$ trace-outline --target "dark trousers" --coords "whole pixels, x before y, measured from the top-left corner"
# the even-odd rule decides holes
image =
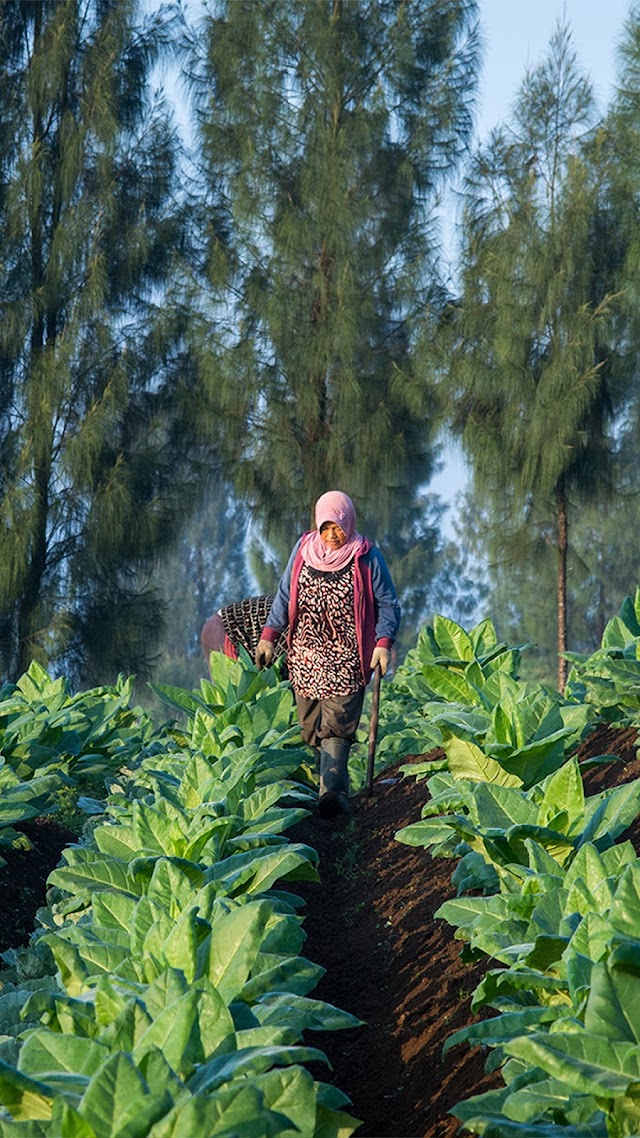
[[[354,743],[363,705],[365,689],[361,688],[356,692],[345,695],[338,695],[321,699],[311,699],[295,693],[298,716],[304,741],[313,748],[320,748],[323,740],[333,737],[341,738]]]

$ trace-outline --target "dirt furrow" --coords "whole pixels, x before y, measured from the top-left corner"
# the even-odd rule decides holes
[[[311,844],[319,851],[321,883],[296,887],[307,901],[305,955],[327,968],[316,994],[365,1020],[362,1028],[322,1035],[319,1042],[333,1065],[332,1079],[352,1100],[352,1113],[363,1121],[358,1138],[448,1138],[456,1133],[458,1123],[447,1111],[460,1099],[500,1083],[499,1075],[485,1076],[483,1055],[462,1045],[443,1057],[442,1046],[449,1033],[471,1022],[470,998],[486,967],[464,965],[460,958],[461,943],[453,939],[451,928],[433,915],[443,901],[456,894],[450,882],[453,864],[449,859],[432,859],[426,851],[402,845],[393,838],[399,828],[418,819],[427,792],[424,782],[397,779],[387,774],[376,781],[373,798],[355,798],[351,817],[334,825],[310,818],[297,828],[295,837]]]

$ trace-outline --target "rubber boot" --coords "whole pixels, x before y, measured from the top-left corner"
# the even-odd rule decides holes
[[[332,737],[323,741],[320,757],[320,783],[318,809],[320,816],[324,818],[332,818],[348,811],[349,780],[348,773],[348,758],[351,747],[351,741],[343,738]]]

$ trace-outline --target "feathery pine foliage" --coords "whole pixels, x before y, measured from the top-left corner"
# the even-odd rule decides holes
[[[135,0],[40,0],[30,3],[8,0],[0,6],[0,102],[3,108],[0,154],[0,608],[0,671],[11,678],[23,673],[32,658],[64,667],[75,681],[99,681],[120,671],[144,669],[159,622],[157,596],[146,574],[154,551],[167,541],[186,506],[183,424],[176,374],[180,327],[179,311],[167,292],[167,279],[181,234],[181,219],[171,196],[177,143],[166,107],[149,93],[149,70],[170,44],[168,11],[140,14]]]
[[[520,542],[519,561],[530,555],[530,533],[548,535],[549,516],[553,516],[557,554],[558,653],[567,649],[566,577],[569,505],[603,497],[612,478],[610,436],[616,402],[612,323],[619,300],[612,282],[615,267],[608,258],[607,227],[610,219],[602,199],[607,131],[596,126],[591,84],[578,71],[568,28],[558,25],[545,60],[526,75],[515,104],[512,123],[494,131],[486,145],[474,155],[467,180],[461,299],[450,320],[444,339],[451,356],[445,365],[454,425],[470,458],[480,500],[491,503],[495,525],[493,547],[507,549],[509,529]],[[558,684],[562,691],[567,669],[560,656]]]
[[[250,596],[254,590],[246,567],[244,550],[247,526],[246,513],[230,494],[228,485],[222,482],[209,490],[182,533],[175,552],[164,560],[158,574],[158,585],[166,605],[165,633],[161,655],[154,667],[154,681],[192,688],[198,686],[201,678],[209,678],[208,663],[204,657],[200,641],[201,629],[206,620],[221,607]]]
[[[432,556],[420,491],[432,475],[435,399],[427,381],[428,365],[415,357],[415,323],[428,302],[437,310],[440,294],[435,264],[436,236],[433,217],[438,191],[456,163],[469,136],[471,102],[476,76],[477,48],[473,0],[331,0],[297,4],[287,0],[220,0],[204,23],[197,84],[204,158],[210,184],[222,188],[230,245],[215,236],[209,246],[210,301],[219,316],[221,297],[229,301],[225,328],[214,343],[224,357],[220,367],[210,367],[212,337],[203,319],[201,373],[210,377],[211,394],[230,428],[230,452],[236,486],[281,559],[299,532],[308,527],[314,502],[324,490],[340,487],[355,499],[361,528],[388,549],[397,576],[392,546],[400,530],[424,542],[422,565]]]
[[[624,289],[621,343],[622,364],[624,368],[626,404],[618,426],[621,447],[635,455],[640,424],[640,378],[637,363],[640,340],[640,40],[640,6],[637,2],[631,5],[618,51],[619,73],[617,89],[607,120],[607,126],[610,133],[609,192],[613,221],[608,227],[607,240],[610,256],[615,252],[620,263]],[[640,492],[640,486],[636,481],[636,490]],[[634,587],[630,581],[628,591]]]

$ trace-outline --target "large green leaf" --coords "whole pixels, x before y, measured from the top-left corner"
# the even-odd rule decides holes
[[[494,652],[498,647],[497,637],[494,625],[490,618],[485,618],[480,622],[469,632],[469,636],[475,658],[479,658]]]
[[[640,812],[640,778],[586,800],[586,815],[588,820],[579,842],[579,846],[588,841],[597,845],[602,844],[608,845],[633,822]]]
[[[17,1070],[0,1060],[0,1104],[8,1111],[12,1118],[18,1121],[31,1119],[36,1120],[43,1120],[51,1118],[53,1094],[44,1080],[37,1080]]]
[[[625,868],[617,884],[609,912],[609,919],[612,929],[632,938],[637,937],[640,926],[640,865],[636,860]]]
[[[204,1136],[227,1138],[269,1138],[282,1132],[282,1121],[264,1108],[262,1095],[252,1082],[238,1080],[230,1086],[218,1088],[214,1098],[201,1094],[191,1096],[176,1104],[166,1116],[154,1124],[148,1133],[148,1138],[193,1138]]]
[[[590,986],[593,963],[607,955],[612,936],[612,929],[608,916],[592,912],[585,915],[572,933],[564,958],[572,990]]]
[[[522,780],[516,775],[507,773],[498,762],[488,756],[474,743],[454,737],[444,742],[443,747],[447,757],[449,769],[454,778],[461,780],[465,779],[476,782],[489,782],[499,785],[511,787],[518,787],[522,785]]]
[[[507,1053],[523,1060],[533,1066],[538,1066],[554,1078],[561,1080],[580,1093],[593,1095],[603,1099],[611,1099],[628,1093],[631,1086],[640,1080],[640,1046],[631,1047],[628,1042],[614,1042],[599,1036],[589,1035],[585,1031],[579,1032],[546,1034],[536,1033],[511,1040],[503,1046]]]
[[[176,840],[184,835],[184,830],[189,826],[185,816],[181,819],[182,825],[173,818],[168,817],[161,798],[158,805],[136,801],[132,802],[132,823],[137,846],[140,851],[147,850],[171,856],[174,854],[181,855],[182,849],[177,847]]]
[[[232,1050],[234,1046],[235,1035],[233,1021],[225,1003],[215,990],[210,988],[206,991],[193,989],[185,993],[161,1012],[138,1041],[133,1051],[133,1059],[139,1064],[144,1055],[156,1047],[161,1051],[171,1068],[178,1074],[185,1077],[191,1074],[195,1066],[215,1054]]]
[[[491,782],[481,782],[473,787],[473,792],[469,799],[470,814],[477,825],[483,829],[505,830],[514,825],[524,825],[533,824],[538,821],[538,810],[534,803],[517,787],[503,785]]]
[[[50,1138],[90,1138],[97,1138],[96,1132],[87,1119],[82,1117],[78,1112],[68,1101],[58,1097],[54,1103],[51,1121],[47,1133]]]
[[[95,1131],[97,1138],[146,1138],[151,1126],[171,1109],[172,1101],[169,1092],[160,1088],[152,1093],[130,1057],[122,1053],[115,1053],[93,1077],[78,1106],[79,1113],[86,1117]]]
[[[39,1077],[46,1083],[48,1074],[58,1072],[90,1076],[94,1074],[109,1057],[108,1049],[96,1041],[50,1031],[45,1028],[40,1028],[28,1035],[21,1048],[19,1057],[18,1068],[22,1073],[34,1077]]]
[[[64,852],[65,864],[54,870],[49,876],[49,883],[88,899],[92,892],[105,889],[124,892],[132,896],[140,895],[141,890],[134,876],[127,865],[90,848],[68,847]]]
[[[254,1077],[254,1085],[263,1093],[265,1105],[271,1110],[288,1119],[292,1127],[302,1135],[316,1135],[317,1107],[317,1092],[316,1087],[309,1073],[297,1066],[283,1069],[275,1069]]]
[[[124,961],[128,960],[130,953],[129,945],[119,945],[102,941],[91,928],[77,924],[68,926],[59,934],[59,939],[63,939],[76,947],[87,970],[87,975],[91,976],[103,973],[109,974],[116,970]],[[58,950],[53,944],[54,938],[48,935],[47,940],[55,956]]]
[[[325,972],[323,967],[310,961],[303,957],[275,958],[271,962],[263,960],[259,955],[253,976],[248,980],[239,996],[250,1005],[267,993],[276,992],[288,992],[296,994],[305,995],[316,987]]]
[[[239,995],[250,976],[263,942],[270,910],[265,902],[251,902],[226,913],[222,913],[215,919],[209,957],[209,977],[228,1004]]]
[[[584,1024],[586,1032],[613,1042],[625,1041],[637,1045],[640,1041],[640,977],[623,969],[609,969],[604,962],[595,964],[591,974],[591,987],[584,1015]]]
[[[566,873],[563,884],[566,890],[570,891],[576,882],[581,879],[593,897],[599,899],[598,911],[602,912],[609,907],[615,882],[620,879],[626,866],[634,864],[638,859],[631,842],[624,842],[611,847],[603,851],[599,851],[590,843],[582,844]],[[602,904],[603,897],[607,899],[606,905]],[[637,915],[640,917],[640,908]]]
[[[483,835],[485,849],[493,861],[504,866],[514,864],[524,866],[529,865],[529,851],[533,842],[545,849],[561,867],[565,864],[573,852],[574,847],[572,841],[564,837],[563,832],[546,827],[529,824],[511,826],[502,833],[488,828]]]
[[[127,825],[120,821],[117,825],[111,822],[96,827],[93,836],[99,851],[106,857],[117,859],[125,864],[134,860],[142,852],[132,825]]]
[[[143,992],[144,1004],[152,1019],[156,1019],[163,1011],[191,989],[182,969],[167,968],[156,977],[154,981],[147,985]],[[99,992],[102,982],[101,980],[97,990]],[[196,985],[200,987],[201,981]]]
[[[208,879],[216,883],[220,893],[226,893],[231,896],[246,893],[254,894],[267,891],[279,879],[289,877],[298,879],[317,880],[315,865],[318,856],[310,847],[300,844],[291,844],[285,848],[252,850],[229,856],[214,864],[208,872]]]
[[[333,1031],[360,1026],[363,1022],[353,1015],[323,1001],[289,993],[268,993],[252,1006],[253,1013],[261,1024],[292,1027],[301,1034],[305,1030]]]
[[[446,818],[434,818],[412,823],[396,832],[394,836],[397,841],[407,845],[427,847],[441,843],[455,837],[455,830],[449,823]]]
[[[189,1086],[193,1093],[212,1092],[224,1084],[253,1073],[259,1074],[275,1066],[286,1066],[312,1062],[327,1062],[326,1056],[318,1049],[299,1046],[270,1046],[244,1048],[227,1055],[216,1057],[203,1064],[189,1081]]]
[[[534,999],[541,1002],[553,999],[559,1003],[558,994],[567,992],[568,984],[565,979],[527,967],[514,966],[510,968],[492,969],[484,977],[475,990],[472,1000],[471,1009],[474,1013],[481,1007],[486,1005],[498,1007],[512,1006],[514,1010],[517,1004],[530,1005]]]
[[[70,996],[80,996],[86,991],[89,969],[82,956],[81,952],[77,946],[70,943],[61,936],[54,934],[47,934],[42,937],[43,943],[48,945],[51,951],[59,973],[62,986]]]
[[[104,1027],[98,1037],[99,1042],[106,1045],[112,1051],[132,1052],[137,1043],[152,1023],[151,1017],[140,998],[130,997],[124,1003],[113,1020]]]
[[[156,863],[147,891],[149,901],[162,907],[170,917],[176,919],[187,906],[194,906],[197,896],[194,892],[195,883],[192,876],[186,872],[186,868],[165,858],[160,858]]]
[[[292,783],[281,781],[265,786],[261,786],[245,797],[240,805],[240,815],[244,823],[250,823],[260,819],[290,790],[295,788]]]
[[[422,710],[430,725],[438,730],[438,736],[432,746],[437,746],[441,745],[442,738],[448,735],[454,735],[477,742],[483,739],[487,729],[488,717],[485,707],[464,705],[456,702],[440,703],[436,701],[425,704]]]
[[[567,1085],[558,1080],[532,1077],[531,1081],[508,1093],[502,1107],[505,1115],[516,1122],[528,1122],[545,1117],[566,1118],[568,1127],[573,1128],[572,1124],[592,1124],[593,1120],[601,1117],[595,1097],[588,1095],[580,1095],[570,1090]]]
[[[446,1039],[443,1049],[443,1055],[452,1047],[464,1042],[492,1046],[496,1046],[527,1032],[531,1027],[546,1023],[551,1023],[561,1015],[560,1009],[553,1007],[529,1007],[501,1014],[472,1024],[455,1032]]]
[[[568,738],[572,733],[570,728],[563,729],[543,739],[536,739],[508,753],[505,749],[485,742],[486,751],[502,765],[506,771],[518,775],[524,787],[528,789],[561,767],[564,761],[564,753]]]
[[[194,692],[188,692],[182,688],[172,685],[149,682],[148,686],[163,703],[182,713],[194,714],[199,709],[208,710],[207,704]]]
[[[471,930],[483,921],[490,926],[507,926],[514,917],[522,928],[523,921],[529,921],[534,902],[532,898],[496,894],[489,897],[473,897],[465,896],[445,901],[435,912],[434,917],[444,919],[449,923],[462,930]]]
[[[445,701],[471,706],[477,705],[480,701],[478,689],[475,684],[470,682],[461,673],[435,665],[423,665],[420,675],[428,691]]]
[[[640,636],[640,630],[634,631],[638,626],[633,607],[630,603],[630,598],[626,598],[622,606],[626,606],[624,614],[614,617],[607,623],[602,638],[602,648],[622,648],[631,643]]]
[[[436,614],[433,623],[433,634],[440,654],[444,657],[449,657],[463,661],[470,661],[474,659],[473,645],[469,636],[462,627],[446,617]]]
[[[183,971],[188,982],[192,983],[198,975],[201,955],[200,946],[208,936],[208,926],[197,917],[197,910],[193,907],[182,912],[178,920],[174,921],[165,913],[153,922],[144,940],[142,956],[146,975],[150,981],[167,968],[178,968]]]
[[[475,1115],[472,1111],[464,1115],[465,1128],[484,1138],[609,1138],[609,1133],[604,1118],[596,1113],[594,1121],[578,1123],[573,1125],[562,1122],[558,1123],[535,1120],[529,1124],[507,1118],[503,1115],[495,1114]],[[458,1114],[458,1106],[451,1112]]]
[[[91,899],[94,925],[106,930],[110,929],[126,935],[128,940],[136,904],[136,899],[130,895],[119,892],[103,891],[93,894]]]

